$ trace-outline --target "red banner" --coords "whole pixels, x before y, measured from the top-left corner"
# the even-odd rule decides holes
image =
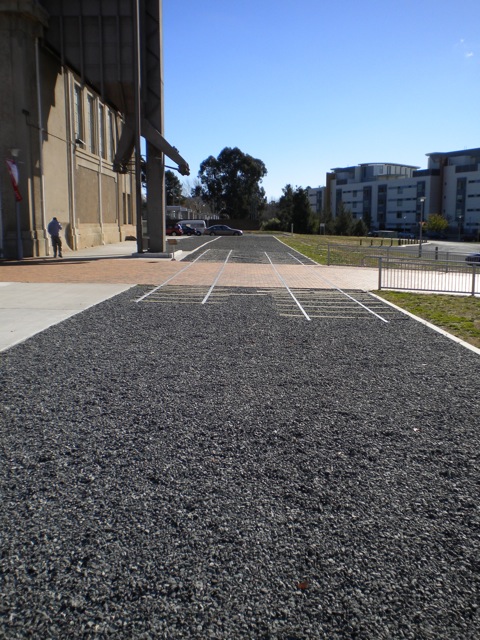
[[[7,159],[6,162],[15,195],[16,202],[23,200],[18,187],[18,178],[19,180],[18,169],[14,159]]]

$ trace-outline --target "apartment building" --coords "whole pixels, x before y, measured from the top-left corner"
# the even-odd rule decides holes
[[[313,191],[323,190],[322,200],[327,203],[333,216],[343,207],[351,212],[354,219],[363,219],[369,228],[417,233],[420,221],[425,220],[432,214],[442,214],[449,222],[448,234],[477,239],[480,232],[480,149],[427,154],[428,160],[427,170],[416,166],[394,163],[368,163],[352,166],[334,168],[327,176],[327,186]]]
[[[351,212],[354,219],[363,219],[369,228],[384,229],[412,232],[416,230],[423,214],[426,218],[437,206],[438,176],[419,171],[416,166],[393,163],[364,163],[357,166],[334,168],[329,180],[331,213],[334,217],[341,207]]]
[[[458,231],[458,235],[473,238],[479,238],[480,230],[480,148],[442,153],[433,153],[427,154],[429,171],[438,173],[440,181],[439,190],[439,211],[449,222],[449,227]]]
[[[325,187],[319,187],[315,188],[307,187],[307,193],[311,209],[316,213],[320,214],[322,212],[324,205],[324,199]]]

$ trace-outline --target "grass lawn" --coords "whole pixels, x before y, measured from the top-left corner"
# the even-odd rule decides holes
[[[437,294],[397,292],[383,290],[374,292],[387,300],[476,347],[480,349],[480,297]],[[310,235],[298,235],[277,234],[284,243],[320,264],[326,264],[327,244],[346,244],[359,245],[359,238]],[[380,238],[374,238],[375,245],[382,246]],[[363,242],[370,244],[370,239],[363,238]],[[384,242],[390,244],[390,240]]]
[[[459,338],[480,349],[480,298],[469,296],[448,295],[440,294],[398,292],[381,290],[374,293],[383,298]]]

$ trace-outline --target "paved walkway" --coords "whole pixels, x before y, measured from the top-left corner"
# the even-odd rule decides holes
[[[281,265],[274,268],[268,264],[221,264],[214,262],[180,262],[187,254],[180,250],[175,252],[175,261],[171,257],[136,253],[136,242],[129,241],[67,253],[63,259],[45,258],[26,259],[20,262],[10,261],[0,263],[0,351],[9,348],[48,327],[138,284],[159,285],[174,277],[177,286],[209,286],[217,279],[217,286],[273,288],[280,287],[322,289],[334,288],[372,290],[377,288],[377,270],[364,268],[330,267],[315,265]]]

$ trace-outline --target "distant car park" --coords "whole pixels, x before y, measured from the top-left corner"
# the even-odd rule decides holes
[[[169,236],[179,236],[183,235],[183,231],[180,225],[175,223],[167,223],[166,228],[166,235]]]
[[[436,239],[443,240],[448,239],[448,237],[445,233],[439,232],[432,232],[427,231],[425,235],[429,239],[435,240]]]
[[[229,236],[239,236],[243,235],[243,231],[238,229],[234,229],[226,225],[213,225],[205,229],[204,234],[213,236],[218,235],[218,236],[222,235]]]
[[[184,235],[186,235],[190,236],[195,235],[199,236],[203,234],[201,232],[198,228],[193,227],[188,224],[180,224],[181,227]]]
[[[367,234],[367,236],[371,237],[392,238],[396,238],[397,236],[397,232],[392,230],[370,230]]]
[[[472,253],[468,255],[467,255],[465,259],[468,262],[479,262],[480,264],[480,253]]]

